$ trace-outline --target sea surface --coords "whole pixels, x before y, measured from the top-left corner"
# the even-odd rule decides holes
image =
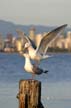
[[[40,65],[43,69],[47,69],[49,71],[47,75],[43,74],[39,76],[35,76],[35,80],[36,79],[42,82],[42,104],[43,104],[45,108],[71,108],[71,54],[63,53],[61,54],[51,54],[51,57],[46,60],[43,60]],[[0,108],[18,108],[18,99],[16,97],[17,94],[19,89],[19,80],[24,79],[30,79],[32,75],[24,71],[23,67],[24,65],[24,58],[18,54],[14,54],[0,53]]]

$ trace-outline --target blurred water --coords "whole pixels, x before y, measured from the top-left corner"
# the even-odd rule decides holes
[[[54,54],[52,57],[42,61],[40,67],[44,68],[49,70],[49,73],[47,75],[43,74],[39,76],[36,76],[35,79],[37,79],[41,81],[42,83],[42,102],[45,107],[46,108],[71,108],[71,54]],[[31,78],[31,74],[25,72],[23,68],[24,64],[24,58],[21,56],[17,54],[7,54],[1,53],[0,56],[0,108],[18,108],[18,99],[17,101],[16,97],[18,90],[18,83],[20,79],[24,79]]]

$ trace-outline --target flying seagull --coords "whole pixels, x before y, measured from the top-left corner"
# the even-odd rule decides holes
[[[60,26],[48,33],[44,36],[43,37],[40,42],[38,47],[35,49],[33,47],[28,37],[27,36],[23,37],[27,40],[24,46],[24,49],[27,49],[30,57],[31,59],[37,61],[38,62],[43,59],[45,59],[49,57],[46,53],[47,53],[48,45],[49,47],[50,43],[56,39],[58,35],[59,34],[64,30],[67,25],[68,24],[63,24],[65,25]]]
[[[48,73],[48,70],[44,70],[39,67],[38,65],[34,64],[31,63],[31,59],[38,61],[40,61],[40,60],[48,57],[48,55],[46,55],[47,49],[48,49],[48,45],[57,37],[60,32],[62,32],[62,30],[68,25],[64,24],[66,25],[63,25],[53,30],[44,36],[41,40],[39,45],[35,50],[31,43],[29,38],[26,36],[24,36],[24,38],[26,41],[24,45],[24,52],[20,51],[19,53],[23,55],[25,58],[25,63],[24,68],[26,72],[28,72],[32,73],[32,79],[35,74],[39,75],[43,73]]]

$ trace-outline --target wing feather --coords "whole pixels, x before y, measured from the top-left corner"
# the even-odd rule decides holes
[[[23,45],[22,45],[24,48],[25,43],[29,43],[34,47],[32,48],[36,49],[36,46],[34,42],[27,36],[26,35],[24,32],[18,29],[16,31],[19,37],[23,39]]]
[[[36,50],[37,54],[39,51],[39,53],[44,55],[45,54],[46,54],[48,47],[48,46],[58,35],[59,34],[62,32],[67,25],[68,24],[63,24],[65,25],[60,26],[48,33],[42,38],[40,43],[37,49]]]
[[[16,31],[20,39],[21,37],[23,40],[23,45],[28,42],[29,42],[29,40],[24,32],[18,29]]]

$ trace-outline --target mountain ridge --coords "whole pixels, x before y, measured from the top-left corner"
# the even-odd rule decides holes
[[[33,26],[36,30],[36,33],[41,33],[50,31],[58,26],[50,26],[46,25],[48,26],[42,25],[35,25],[29,24],[31,25],[26,25],[16,24],[12,22],[3,20],[0,20],[0,34],[1,32],[4,37],[9,33],[12,33],[14,35],[18,35],[16,33],[16,29],[19,29],[23,31],[27,34],[29,33],[29,29]],[[65,29],[65,32],[70,31],[71,31],[71,28],[66,27],[68,28]],[[59,26],[60,26],[60,25],[59,24]]]

